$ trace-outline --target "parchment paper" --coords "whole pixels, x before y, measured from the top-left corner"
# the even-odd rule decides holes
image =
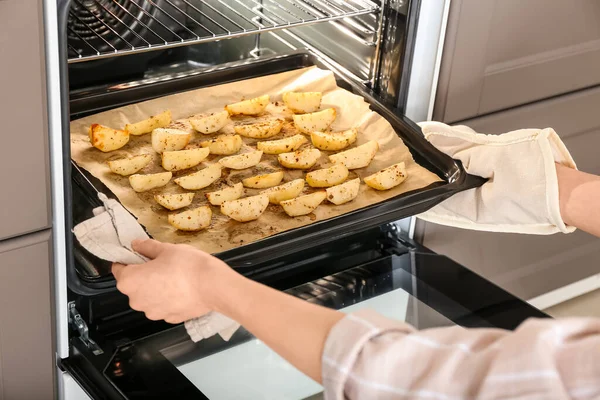
[[[362,98],[338,87],[331,72],[313,67],[185,92],[115,109],[73,121],[70,126],[72,159],[80,166],[102,181],[146,229],[150,236],[160,241],[174,243],[187,243],[210,253],[215,253],[243,245],[277,233],[343,214],[397,196],[401,193],[420,188],[440,180],[438,176],[415,163],[408,149],[383,117],[369,109],[369,105]],[[151,134],[132,136],[128,144],[119,150],[104,153],[91,146],[87,132],[89,124],[97,123],[121,130],[126,123],[137,122],[167,109],[171,110],[174,120],[184,119],[195,114],[222,110],[224,105],[265,94],[271,95],[271,102],[262,118],[282,117],[287,119],[281,135],[266,140],[272,140],[298,133],[291,122],[291,113],[283,105],[281,99],[282,92],[293,91],[323,91],[322,108],[335,107],[338,115],[331,129],[336,132],[357,126],[359,134],[355,146],[371,140],[378,140],[380,150],[367,168],[351,171],[349,178],[364,177],[400,161],[406,162],[408,178],[399,186],[388,191],[376,191],[361,183],[360,195],[352,202],[337,206],[325,201],[310,215],[292,218],[286,215],[280,206],[270,205],[258,220],[246,223],[236,222],[221,214],[218,207],[213,207],[212,225],[206,230],[192,233],[178,231],[167,222],[168,211],[154,202],[153,195],[160,193],[185,193],[172,179],[167,186],[138,194],[132,190],[127,178],[111,173],[106,162],[145,153],[153,156],[152,162],[138,173],[155,173],[164,171],[160,165],[160,157],[151,147]],[[207,188],[197,191],[191,207],[208,204],[204,194],[238,182],[244,178],[281,169],[274,155],[264,154],[260,165],[240,172],[223,169],[222,178]],[[233,123],[216,134],[207,135],[196,133],[187,148],[199,147],[201,142],[225,133],[233,133]],[[212,155],[198,167],[173,173],[173,178],[189,174],[218,161],[221,156]],[[285,170],[284,182],[303,177],[306,172]],[[333,152],[322,151],[322,157],[312,170],[329,166],[327,156]],[[244,145],[240,152],[250,151],[258,140],[244,138]],[[246,196],[257,194],[261,190],[245,188]],[[233,117],[234,124],[253,117]],[[304,194],[315,191],[306,185]],[[310,146],[310,141],[304,147]]]

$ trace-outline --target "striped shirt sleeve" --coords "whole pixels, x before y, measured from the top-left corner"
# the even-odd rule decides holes
[[[559,320],[528,319],[513,332],[496,329],[467,329],[456,326],[418,331],[408,324],[386,318],[370,310],[362,310],[345,317],[333,327],[327,338],[322,357],[322,376],[326,399],[332,400],[345,399],[430,399],[434,400],[493,399],[600,399],[600,320],[583,318]]]

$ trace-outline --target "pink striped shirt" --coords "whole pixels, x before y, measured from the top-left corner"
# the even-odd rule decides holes
[[[408,324],[386,318],[370,310],[361,310],[344,318],[333,327],[326,341],[322,362],[322,377],[327,399],[429,399],[433,400],[498,399],[600,399],[600,320],[579,318],[556,320],[529,319],[512,332],[496,329],[467,329],[460,327],[437,328],[418,331]]]

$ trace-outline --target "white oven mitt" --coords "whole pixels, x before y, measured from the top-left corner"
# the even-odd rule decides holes
[[[576,228],[565,225],[560,214],[558,181],[554,162],[576,169],[575,163],[562,141],[553,129],[524,129],[510,132],[500,135],[490,135],[480,134],[465,126],[451,126],[437,122],[424,122],[419,124],[427,140],[438,149],[455,159],[460,160],[468,173],[489,179],[483,186],[456,194],[418,217],[429,222],[472,230],[532,234],[551,234],[559,232],[568,233],[573,232]]]
[[[108,199],[104,194],[100,193],[99,198],[105,206],[93,209],[93,217],[77,225],[73,230],[74,234],[81,245],[92,254],[104,260],[126,264],[140,264],[149,260],[131,249],[131,242],[135,239],[148,239],[149,237],[134,217],[119,203],[113,199]],[[203,316],[187,321],[183,324],[194,343],[218,333],[226,341],[230,339],[240,325],[236,322],[218,313],[211,312]]]

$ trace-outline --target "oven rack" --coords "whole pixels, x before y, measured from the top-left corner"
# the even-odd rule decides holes
[[[253,34],[326,22],[330,22],[347,35],[364,44],[376,47],[381,29],[380,7],[371,0],[72,0],[68,16],[67,33],[68,62],[73,63],[131,54],[233,38]],[[361,19],[349,18],[364,15]]]

